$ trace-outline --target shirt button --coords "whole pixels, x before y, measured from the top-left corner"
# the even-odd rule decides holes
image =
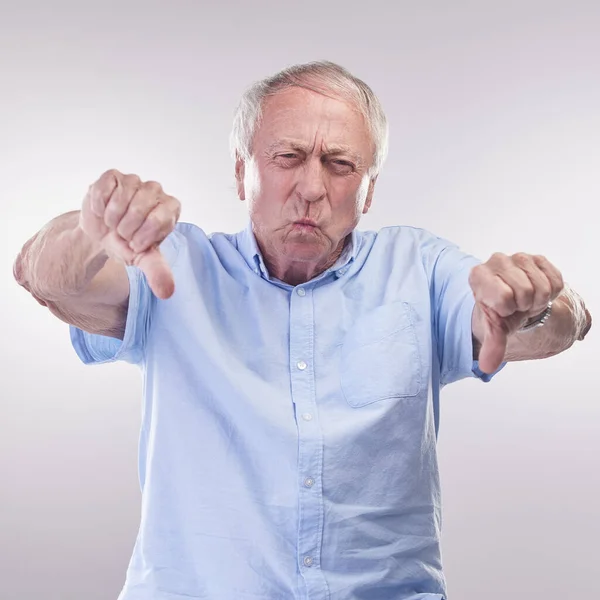
[[[300,287],[301,288],[297,288],[297,294],[302,297],[306,295],[306,293],[305,289]]]
[[[303,413],[302,416],[303,420],[307,421],[311,421],[312,419],[313,418],[311,413]]]
[[[313,478],[309,477],[304,480],[304,485],[309,488],[313,486],[315,482]]]
[[[309,556],[306,556],[303,561],[304,565],[308,567],[312,566],[313,564],[313,558]]]
[[[297,363],[297,368],[300,370],[305,370],[307,367],[307,363],[304,361],[302,360]]]

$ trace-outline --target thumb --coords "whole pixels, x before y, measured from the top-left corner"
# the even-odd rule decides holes
[[[508,335],[504,328],[499,324],[494,322],[487,317],[485,320],[485,330],[484,339],[479,354],[479,369],[485,373],[490,374],[496,371],[504,360],[508,341]]]
[[[137,256],[134,262],[146,276],[150,287],[154,294],[161,299],[167,299],[171,297],[176,289],[172,272],[165,258],[157,247],[153,247]]]

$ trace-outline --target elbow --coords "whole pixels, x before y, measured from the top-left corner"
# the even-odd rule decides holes
[[[30,272],[27,249],[31,243],[31,239],[18,254],[13,263],[13,277],[17,283],[31,294],[37,302],[43,306],[47,306],[47,302],[43,299],[43,295],[33,284],[31,272]]]
[[[21,251],[17,256],[13,264],[13,275],[15,279],[19,285],[24,287],[26,282],[24,274],[23,259]]]
[[[38,235],[36,234],[27,240],[16,257],[13,263],[13,276],[19,285],[30,291],[31,285],[31,275],[30,271],[31,255],[31,248]]]
[[[31,275],[27,266],[27,258],[23,249],[17,256],[13,263],[13,274],[14,278],[18,284],[32,294],[32,288]]]

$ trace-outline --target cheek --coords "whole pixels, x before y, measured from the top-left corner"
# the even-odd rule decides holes
[[[290,199],[294,200],[294,193],[295,183],[294,174],[290,171],[281,171],[265,169],[260,171],[254,170],[248,175],[248,187],[245,187],[247,199],[252,206],[253,203],[255,212],[262,212],[269,211],[277,207],[281,209],[289,203]]]
[[[268,164],[259,163],[252,159],[249,163],[245,173],[244,184],[247,196],[252,200],[262,203],[279,202],[289,196],[294,184],[294,177],[291,170],[282,170],[274,168]]]
[[[353,215],[360,215],[364,207],[368,194],[370,182],[370,178],[365,175],[361,180],[357,188],[355,181],[350,185],[341,185],[335,189],[334,193],[337,200],[334,204],[334,208],[341,212],[350,213],[351,211]]]

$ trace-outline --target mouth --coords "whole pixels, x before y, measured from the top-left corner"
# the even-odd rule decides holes
[[[318,227],[318,226],[317,222],[312,219],[303,218],[296,221],[292,224],[296,227],[305,228],[314,228]]]

